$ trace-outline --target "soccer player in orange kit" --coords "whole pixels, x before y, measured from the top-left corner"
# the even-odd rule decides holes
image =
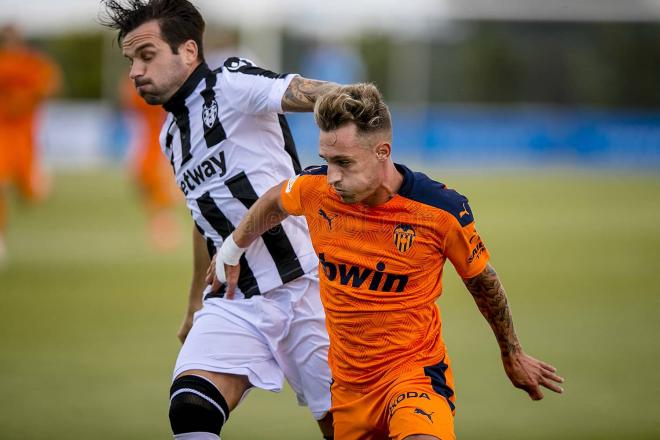
[[[216,288],[226,281],[226,296],[230,298],[236,285],[238,257],[255,239],[289,215],[305,215],[320,262],[321,295],[326,314],[326,324],[330,338],[329,362],[334,381],[331,389],[335,436],[339,440],[378,439],[455,439],[453,419],[455,399],[451,364],[441,334],[441,316],[436,301],[441,294],[443,265],[447,259],[453,264],[493,331],[499,345],[504,368],[513,385],[526,391],[533,400],[543,399],[542,386],[560,394],[562,380],[555,368],[526,354],[518,341],[502,284],[489,262],[489,253],[475,228],[474,218],[467,199],[444,185],[391,160],[392,131],[389,111],[376,87],[369,84],[342,87],[323,96],[316,103],[315,118],[320,130],[320,154],[328,166],[311,168],[266,192],[251,208],[233,233],[225,241],[207,275]]]
[[[132,171],[144,203],[148,217],[151,240],[155,247],[161,250],[168,250],[177,246],[181,240],[181,236],[174,209],[180,198],[179,191],[171,177],[170,165],[167,161],[161,150],[159,139],[161,129],[166,117],[166,113],[161,106],[148,105],[136,90],[133,82],[127,77],[121,84],[121,95],[124,108],[134,113],[140,123],[140,133],[136,141],[132,164]]]
[[[46,187],[36,155],[35,146],[35,135],[38,110],[44,99],[53,94],[59,85],[60,77],[59,70],[55,64],[44,56],[26,46],[17,28],[11,25],[5,25],[0,32],[2,43],[0,50],[0,260],[4,254],[4,238],[6,230],[7,217],[6,194],[8,185],[15,184],[23,197],[29,200],[38,200],[46,195]]]

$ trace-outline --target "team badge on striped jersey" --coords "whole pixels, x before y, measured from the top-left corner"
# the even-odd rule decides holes
[[[410,225],[404,224],[400,224],[395,227],[393,235],[395,245],[398,250],[403,253],[408,251],[412,247],[416,234],[414,228]]]
[[[208,128],[212,128],[217,120],[218,112],[218,105],[214,98],[209,104],[204,104],[203,109],[202,115],[204,123]]]

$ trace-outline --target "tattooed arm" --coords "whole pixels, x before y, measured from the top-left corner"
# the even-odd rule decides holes
[[[501,351],[502,356],[507,356],[514,353],[520,352],[521,348],[514,329],[511,314],[508,305],[506,294],[497,274],[489,263],[484,270],[478,276],[464,281],[467,288],[472,295],[479,309],[490,325],[494,333]]]
[[[303,78],[297,75],[290,83],[282,99],[282,109],[286,112],[309,112],[313,111],[316,99],[323,94],[339,86],[334,83]]]
[[[541,386],[561,394],[564,390],[557,384],[562,383],[564,379],[555,374],[556,370],[553,366],[538,360],[524,353],[519,342],[514,329],[512,317],[505,292],[497,274],[489,263],[484,270],[475,277],[463,281],[472,295],[479,309],[491,327],[499,345],[505,371],[515,387],[525,390],[533,400],[539,400],[543,398],[543,394],[540,388]]]

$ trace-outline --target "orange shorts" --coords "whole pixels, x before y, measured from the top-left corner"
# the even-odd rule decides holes
[[[334,438],[338,440],[402,440],[409,436],[422,434],[431,435],[443,440],[455,440],[454,425],[454,403],[455,399],[453,378],[449,358],[447,357],[435,365],[421,368],[403,374],[395,380],[380,384],[366,392],[348,388],[337,383],[332,384],[332,412],[334,419]]]

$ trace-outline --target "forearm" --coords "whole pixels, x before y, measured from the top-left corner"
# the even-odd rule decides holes
[[[280,197],[280,193],[283,183],[270,189],[260,197],[248,211],[232,235],[237,246],[241,248],[247,248],[250,244],[267,231],[281,223],[289,214],[281,208]]]
[[[478,307],[482,314],[488,322],[496,338],[503,357],[521,351],[521,347],[515,332],[511,313],[509,308],[505,291],[497,274],[489,263],[482,273],[471,279],[464,280],[465,285],[472,295]]]
[[[193,269],[189,293],[189,300],[188,313],[199,310],[202,306],[202,295],[206,285],[205,277],[206,271],[210,263],[210,259],[208,254],[208,250],[206,246],[206,240],[202,234],[193,226]]]
[[[202,308],[202,300],[203,292],[207,284],[205,281],[205,276],[206,272],[198,272],[196,271],[193,275],[191,282],[189,293],[189,301],[188,306],[189,312],[194,312]]]
[[[318,97],[339,86],[338,84],[328,82],[309,79],[298,76],[292,80],[282,99],[282,109],[286,112],[309,112],[313,111],[315,103]]]
[[[532,357],[524,353],[515,334],[511,313],[509,309],[506,295],[501,283],[495,271],[491,266],[487,265],[480,275],[463,281],[472,295],[482,314],[491,326],[500,347],[504,370],[514,386],[526,391],[532,400],[540,400],[544,397],[541,386],[562,394],[563,388],[558,385],[565,380],[557,375],[555,367]]]

